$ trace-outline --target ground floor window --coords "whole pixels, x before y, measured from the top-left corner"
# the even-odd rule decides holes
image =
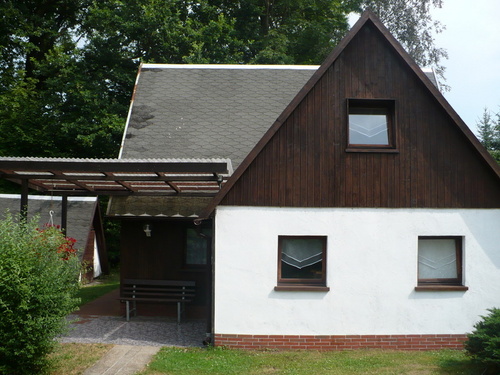
[[[278,236],[278,286],[326,286],[326,236]]]
[[[185,250],[185,257],[184,261],[186,266],[204,266],[208,264],[208,253],[209,246],[211,239],[211,228],[197,228],[192,227],[186,228],[185,243],[186,243]]]
[[[420,236],[418,239],[418,286],[463,286],[463,238],[460,236]]]

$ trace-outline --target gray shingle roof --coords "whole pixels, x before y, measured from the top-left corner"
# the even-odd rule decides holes
[[[230,158],[236,168],[313,74],[318,67],[304,66],[281,66],[171,65],[150,64],[142,66],[138,77],[136,90],[125,134],[121,158]]]
[[[434,86],[439,90],[441,90],[440,87],[436,74],[433,68],[422,68],[423,73],[427,76]]]
[[[96,197],[68,197],[67,235],[76,239],[75,248],[78,248],[80,255],[85,249],[88,235],[92,225],[93,216],[97,199]],[[39,196],[30,195],[28,199],[28,219],[38,214],[39,218],[38,223],[40,227],[50,222],[50,216],[49,211],[54,211],[53,216],[53,225],[61,225],[62,202],[61,197]],[[0,194],[0,218],[3,219],[7,209],[14,216],[18,216],[20,209],[20,195],[14,194]]]

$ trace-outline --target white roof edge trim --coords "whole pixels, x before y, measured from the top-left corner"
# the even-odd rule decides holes
[[[210,69],[237,69],[260,70],[270,69],[273,70],[317,70],[319,67],[319,65],[262,65],[240,64],[142,64],[141,69]]]
[[[48,200],[61,201],[63,197],[59,196],[37,195],[28,195],[28,199],[31,200]],[[97,201],[97,197],[85,197],[69,196],[68,199],[70,201],[85,202],[83,201],[91,202],[95,202]],[[0,194],[0,199],[20,199],[22,195],[18,194]]]
[[[126,158],[122,159],[100,158],[69,158],[47,157],[8,157],[0,156],[0,162],[7,162],[11,161],[16,162],[54,162],[69,163],[73,162],[90,163],[118,163],[122,164],[129,163],[215,163],[231,163],[231,159],[227,158],[148,158],[140,159]]]
[[[121,159],[123,154],[124,146],[125,146],[126,136],[128,132],[130,119],[131,119],[132,110],[134,102],[135,97],[135,93],[139,82],[140,73],[142,69],[143,64],[141,63],[139,67],[134,85],[132,96],[131,98],[129,107],[125,124],[120,145],[120,147],[118,155],[118,159]]]

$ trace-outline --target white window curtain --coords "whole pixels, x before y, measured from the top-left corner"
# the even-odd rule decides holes
[[[302,238],[288,238],[282,240],[282,249],[281,260],[285,263],[296,268],[301,269],[312,265],[322,261],[323,253],[323,244],[322,240],[314,238],[310,239]]]
[[[419,279],[432,279],[453,278],[457,278],[456,259],[456,245],[454,239],[419,239],[418,246],[419,270]]]
[[[388,118],[387,109],[383,108],[359,108],[355,107],[350,109],[349,118],[349,144],[386,145],[389,143],[388,132]]]

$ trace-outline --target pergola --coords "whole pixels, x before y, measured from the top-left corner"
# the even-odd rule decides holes
[[[28,202],[28,192],[30,188],[43,193],[62,196],[62,227],[66,228],[67,216],[67,197],[71,195],[82,196],[96,196],[100,195],[113,196],[143,195],[158,196],[214,196],[232,172],[231,160],[227,159],[86,159],[64,158],[6,157],[0,157],[0,177],[21,185],[21,215],[26,214]]]

